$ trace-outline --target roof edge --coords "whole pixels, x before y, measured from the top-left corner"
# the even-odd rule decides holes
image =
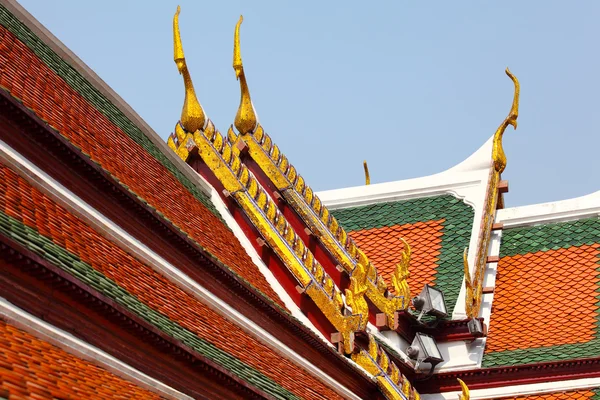
[[[600,216],[600,190],[580,197],[557,201],[509,208],[498,210],[495,221],[503,223],[505,228],[509,228],[547,223],[561,222],[597,216]]]
[[[428,176],[389,182],[322,191],[317,193],[320,198],[327,207],[332,210],[349,207],[359,206],[377,203],[440,195],[450,193],[472,205],[476,203],[469,194],[469,189],[484,182],[487,184],[487,180],[492,163],[491,156],[494,137],[490,137],[482,146],[466,159],[458,164],[442,172]]]
[[[201,177],[193,171],[172,152],[164,141],[141,117],[136,111],[75,54],[15,0],[0,0],[1,4],[5,6],[8,10],[24,24],[41,40],[72,67],[83,77],[87,80],[142,131],[163,154],[200,190],[210,198],[212,187]]]

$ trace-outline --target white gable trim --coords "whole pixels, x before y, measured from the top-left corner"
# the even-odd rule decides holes
[[[557,222],[587,218],[595,216],[600,216],[600,191],[599,191],[580,197],[559,201],[503,209],[498,211],[496,217],[496,222],[502,222],[505,228]]]

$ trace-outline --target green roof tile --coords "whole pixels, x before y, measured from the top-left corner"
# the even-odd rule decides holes
[[[333,210],[332,213],[344,228],[349,232],[368,229],[386,227],[444,219],[443,226],[442,247],[435,275],[435,285],[443,289],[449,311],[453,309],[459,294],[463,278],[463,272],[462,255],[465,247],[469,246],[474,217],[474,211],[472,207],[451,195],[438,196],[390,202]]]
[[[116,283],[86,263],[82,262],[78,257],[59,246],[33,229],[4,213],[0,211],[0,234],[11,237],[20,244],[26,246],[38,255],[110,298],[159,329],[232,372],[243,380],[251,383],[265,392],[282,399],[296,399],[296,396],[260,372],[210,343],[201,339],[195,334],[143,303]]]

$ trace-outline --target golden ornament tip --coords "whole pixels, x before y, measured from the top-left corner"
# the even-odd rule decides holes
[[[240,27],[243,21],[243,15],[241,15],[237,23],[235,28],[234,39],[234,50],[233,63],[233,67],[236,73],[236,79],[239,79],[241,73],[242,73],[243,69],[240,46]]]
[[[365,176],[365,185],[370,185],[370,176],[368,167],[367,162],[366,160],[363,161],[363,165]]]
[[[235,28],[234,37],[234,43],[233,66],[236,76],[240,83],[241,96],[240,103],[234,122],[236,128],[240,134],[246,134],[252,132],[256,128],[258,121],[251,99],[245,75],[241,56],[240,43],[240,27],[243,20],[243,16],[240,16]]]
[[[470,392],[468,387],[465,383],[465,382],[458,378],[457,379],[461,387],[461,392],[459,395],[459,400],[470,400]]]
[[[520,90],[520,85],[518,80],[514,74],[513,75],[507,67],[505,71],[514,84],[514,93],[513,102],[509,114],[498,128],[494,135],[492,157],[495,170],[500,173],[504,171],[507,161],[502,145],[502,138],[507,126],[512,125],[514,129],[517,129],[517,124]]]
[[[185,91],[185,97],[180,120],[185,130],[189,132],[194,132],[205,127],[206,118],[203,110],[197,98],[185,59],[180,33],[179,22],[180,7],[179,5],[173,19],[174,56],[174,57],[179,73],[183,75]]]

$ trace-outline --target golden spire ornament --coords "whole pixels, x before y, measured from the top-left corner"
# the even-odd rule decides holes
[[[185,130],[192,133],[198,130],[203,129],[206,121],[205,113],[196,96],[192,81],[186,63],[180,35],[179,22],[180,7],[178,6],[173,19],[174,53],[174,60],[180,73],[183,77],[185,90],[185,98],[180,120]]]
[[[497,172],[502,173],[506,166],[507,160],[502,145],[502,138],[507,126],[512,125],[515,130],[517,129],[517,124],[520,89],[520,85],[518,79],[512,74],[508,68],[506,68],[506,73],[514,83],[514,96],[512,105],[509,114],[496,131],[494,135],[492,157],[494,163],[494,167]]]
[[[246,134],[252,132],[256,127],[258,122],[256,114],[251,100],[242,62],[240,47],[240,27],[244,17],[241,15],[236,25],[234,36],[234,45],[233,66],[236,76],[240,83],[241,95],[240,103],[234,122],[236,128],[240,134]]]
[[[370,178],[369,171],[368,167],[367,162],[366,160],[363,161],[363,165],[365,176],[365,185],[370,185]]]

